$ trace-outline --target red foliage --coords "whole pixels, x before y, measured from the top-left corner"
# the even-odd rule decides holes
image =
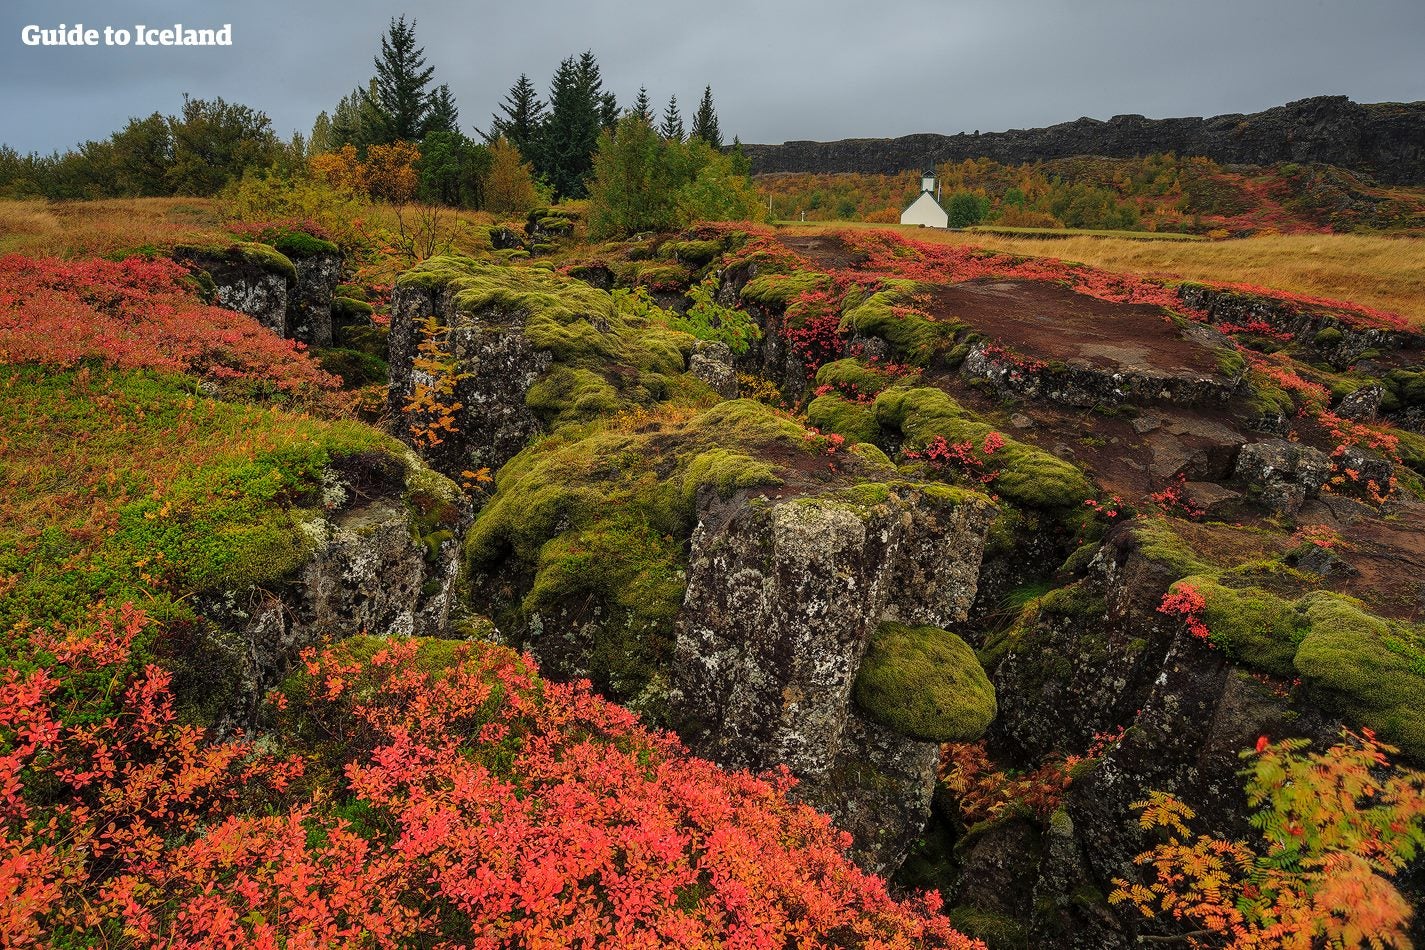
[[[980,482],[987,484],[999,476],[999,470],[987,467],[987,460],[1005,445],[1003,435],[992,431],[985,436],[978,451],[971,440],[950,443],[943,435],[935,435],[922,450],[908,450],[903,453],[907,460],[923,460],[936,469],[951,466],[976,477]]]
[[[187,270],[170,260],[134,258],[117,262],[95,259],[71,261],[10,255],[0,257],[0,363],[41,363],[69,367],[92,358],[122,369],[152,369],[201,375],[220,382],[236,382],[294,393],[338,389],[339,379],[321,371],[297,343],[277,337],[249,316],[200,303],[186,284]]]
[[[983,947],[952,930],[935,894],[900,902],[844,856],[849,839],[811,808],[790,802],[791,776],[732,774],[686,754],[673,736],[642,729],[634,715],[594,696],[586,685],[539,683],[530,661],[501,648],[466,644],[422,648],[417,641],[374,642],[369,660],[338,652],[307,653],[299,687],[273,709],[284,735],[321,735],[307,761],[260,756],[243,740],[218,742],[174,721],[165,674],[150,665],[123,683],[144,618],[130,610],[89,637],[50,638],[47,647],[64,667],[114,682],[123,697],[119,714],[99,724],[66,725],[71,696],[47,670],[7,674],[0,693],[0,886],[9,896],[0,915],[0,941],[15,946],[64,934],[87,942],[153,946],[428,946],[657,947],[665,946],[931,948]],[[343,790],[320,776],[345,775]]]
[[[1190,633],[1196,637],[1206,639],[1210,637],[1210,631],[1201,616],[1206,607],[1205,598],[1193,585],[1185,583],[1178,583],[1163,598],[1157,610],[1166,615],[1180,617],[1185,622]]]

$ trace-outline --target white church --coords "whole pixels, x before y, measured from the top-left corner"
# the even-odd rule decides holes
[[[948,214],[941,206],[936,196],[936,178],[933,171],[927,171],[922,175],[921,193],[917,199],[903,211],[899,221],[903,225],[914,225],[944,229],[948,227]]]

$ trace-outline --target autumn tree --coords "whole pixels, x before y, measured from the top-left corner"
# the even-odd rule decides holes
[[[494,140],[489,146],[489,170],[485,183],[484,207],[491,212],[502,214],[523,213],[536,205],[538,201],[531,167],[524,161],[518,149],[507,140],[502,137]]]
[[[642,117],[632,114],[619,121],[613,132],[603,132],[594,156],[594,173],[590,188],[590,233],[596,237],[622,236],[642,231],[669,229],[675,224],[674,192],[678,184],[668,163],[667,145]]]
[[[710,84],[705,89],[700,103],[693,120],[690,137],[704,142],[715,149],[721,148],[722,142],[716,112],[714,108]]]
[[[1262,948],[1273,947],[1407,947],[1411,906],[1389,880],[1425,847],[1425,772],[1390,770],[1388,756],[1396,751],[1363,729],[1361,735],[1343,732],[1343,741],[1322,753],[1305,753],[1306,740],[1290,739],[1274,743],[1263,737],[1254,750],[1243,754],[1250,763],[1244,773],[1252,825],[1260,834],[1259,841],[1225,840],[1194,833],[1188,824],[1196,817],[1193,810],[1170,794],[1155,792],[1137,805],[1143,829],[1165,833],[1167,839],[1135,860],[1154,871],[1150,884],[1117,880],[1108,902],[1133,906],[1146,917],[1168,917],[1188,928],[1179,939],[1194,947]]]

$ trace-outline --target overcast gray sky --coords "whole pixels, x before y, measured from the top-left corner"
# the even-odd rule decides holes
[[[413,15],[429,62],[456,95],[463,127],[484,126],[517,74],[527,71],[543,93],[560,58],[587,48],[595,51],[608,87],[626,104],[644,83],[659,105],[675,93],[689,114],[705,83],[712,85],[725,136],[761,142],[1033,127],[1080,117],[1140,113],[1154,117],[1249,112],[1316,94],[1347,94],[1358,101],[1425,100],[1425,0],[762,0],[581,0],[0,0],[0,141],[25,151],[61,148],[111,133],[131,116],[178,110],[183,92],[238,101],[266,111],[282,134],[309,129],[314,117],[372,74],[372,60],[390,16]],[[20,40],[24,25],[234,25],[231,49],[25,47]]]

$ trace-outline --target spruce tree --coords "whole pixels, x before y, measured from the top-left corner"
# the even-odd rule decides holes
[[[309,149],[312,154],[319,154],[333,150],[333,127],[331,118],[324,109],[316,118],[309,140]]]
[[[535,88],[526,75],[522,73],[506,96],[500,108],[504,115],[492,115],[490,130],[486,138],[491,144],[501,136],[517,148],[525,160],[538,165],[537,144],[541,128],[546,119],[546,105],[537,96]]]
[[[681,141],[684,136],[684,125],[677,103],[676,95],[672,95],[665,109],[659,131],[664,139]]]
[[[384,125],[380,139],[383,144],[396,140],[415,141],[422,137],[431,105],[431,97],[427,89],[435,70],[425,64],[424,49],[416,47],[414,19],[408,25],[403,15],[390,21],[388,32],[381,39],[381,55],[375,59],[376,102]]]
[[[576,60],[571,56],[561,63],[551,83],[549,110],[538,151],[540,163],[536,168],[553,186],[558,197],[583,197],[586,193],[585,178],[592,167],[592,157],[603,123],[604,95],[598,66],[591,52],[587,51]]]
[[[619,117],[618,103],[614,92],[607,91],[602,94],[600,105],[600,112],[601,126],[605,129],[612,130],[617,124]]]
[[[443,84],[435,89],[430,99],[430,108],[425,121],[424,134],[440,132],[454,132],[458,130],[458,110],[448,86]]]
[[[640,87],[639,92],[630,110],[630,114],[637,116],[651,126],[654,119],[651,103],[646,87]]]
[[[693,120],[690,138],[701,140],[714,148],[721,148],[722,143],[716,114],[713,103],[710,85],[705,87],[703,96]]]

